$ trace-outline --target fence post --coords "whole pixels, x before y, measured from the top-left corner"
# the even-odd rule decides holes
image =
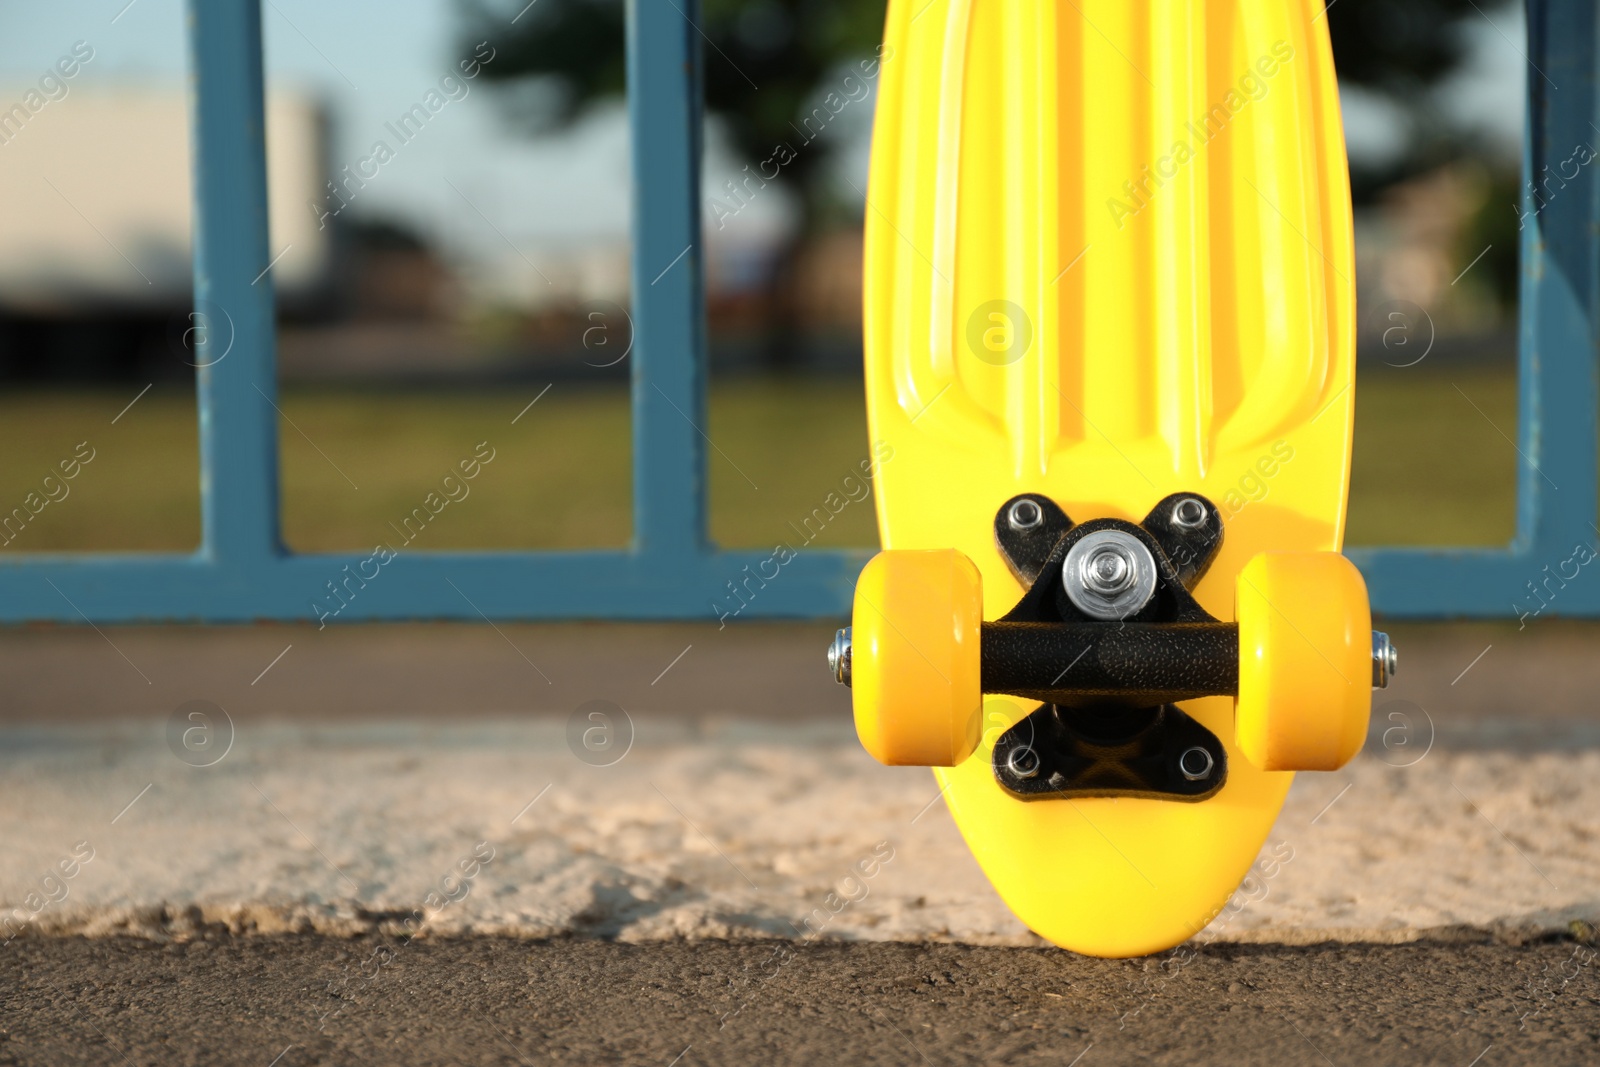
[[[1525,460],[1519,468],[1517,548],[1556,553],[1592,536],[1600,503],[1600,440],[1597,436],[1597,321],[1600,317],[1600,191],[1595,150],[1599,143],[1600,99],[1595,78],[1600,21],[1592,4],[1534,0],[1528,7],[1529,85],[1521,213],[1521,314],[1518,418]],[[1559,561],[1535,558],[1529,576],[1536,577],[1543,564]]]
[[[198,366],[198,390],[203,552],[226,567],[250,567],[279,553],[278,472],[274,307],[267,202],[260,0],[188,0],[193,86],[191,112],[194,166],[194,311],[189,332],[191,361]]]
[[[698,0],[629,0],[627,14],[627,76],[632,158],[632,309],[634,337],[632,365],[634,549],[644,556],[680,561],[706,550],[705,360],[702,239],[700,226],[701,94]]]

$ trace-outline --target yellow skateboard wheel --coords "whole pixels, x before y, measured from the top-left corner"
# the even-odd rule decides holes
[[[982,604],[980,571],[967,556],[955,550],[888,550],[880,553],[865,566],[857,583],[853,607],[850,672],[856,728],[862,744],[872,756],[885,765],[956,766],[976,749],[981,731],[980,642]]]
[[[1337,552],[1297,552],[1258,553],[1241,571],[1236,582],[1236,612],[1240,650],[1235,739],[1246,760],[1263,771],[1334,770],[1348,762],[1363,745],[1367,732],[1373,674],[1370,606],[1364,581],[1355,566]]]

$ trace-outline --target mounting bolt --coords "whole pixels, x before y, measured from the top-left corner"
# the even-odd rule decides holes
[[[1178,767],[1184,778],[1190,781],[1203,781],[1211,776],[1214,765],[1214,758],[1205,747],[1195,746],[1184,751],[1178,761]]]
[[[828,665],[836,680],[847,687],[851,686],[851,648],[852,632],[850,627],[839,629],[828,651]]]
[[[1372,631],[1372,686],[1379,689],[1386,688],[1391,680],[1397,672],[1398,653],[1387,634],[1379,631]]]
[[[1150,601],[1156,586],[1156,564],[1151,552],[1140,539],[1122,530],[1104,529],[1087,533],[1072,546],[1063,562],[1062,574],[1065,591],[1073,604],[1091,618],[1102,620],[1122,619],[1139,611]]]
[[[1006,764],[1008,770],[1019,779],[1030,779],[1038,773],[1040,768],[1040,760],[1038,755],[1032,747],[1023,745],[1011,750],[1007,755]]]
[[[1195,497],[1184,497],[1176,502],[1172,511],[1172,522],[1181,529],[1193,529],[1199,527],[1204,523],[1206,516],[1206,510],[1204,504]]]
[[[1037,502],[1029,499],[1022,499],[1014,502],[1007,511],[1007,519],[1009,526],[1016,531],[1032,530],[1042,524],[1044,517],[1043,511]]]

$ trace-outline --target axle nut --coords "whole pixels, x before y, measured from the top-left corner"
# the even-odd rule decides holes
[[[837,631],[834,639],[828,651],[828,663],[831,672],[839,683],[850,688],[851,680],[852,631],[850,626]]]
[[[1397,651],[1386,632],[1372,631],[1372,686],[1379,689],[1386,688],[1391,680],[1397,672]]]

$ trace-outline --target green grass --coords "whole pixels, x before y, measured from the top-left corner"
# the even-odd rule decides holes
[[[627,543],[631,521],[628,398],[619,390],[557,385],[513,425],[511,420],[538,391],[520,388],[463,393],[286,391],[281,400],[284,541],[299,550],[364,549],[396,536],[392,529],[485,440],[496,453],[460,502],[450,504],[415,542],[418,549],[617,546]],[[152,391],[112,424],[134,391],[119,392],[13,392],[0,397],[0,514],[20,505],[82,440],[96,453],[69,486],[69,496],[46,506],[5,550],[185,550],[199,540],[195,405],[188,391]],[[1418,369],[1362,371],[1349,531],[1352,543],[1501,544],[1512,535],[1516,451],[1501,433],[1515,437],[1515,381],[1509,373],[1483,370],[1445,374]],[[868,453],[862,392],[855,381],[744,381],[720,383],[713,389],[707,423],[712,536],[729,546],[770,547],[826,498]],[[870,500],[849,504],[814,542],[828,547],[876,543]]]
[[[1519,460],[1515,444],[1518,423],[1516,379],[1512,368],[1447,371],[1379,366],[1360,371],[1357,390],[1356,423],[1347,542],[1354,544],[1504,545],[1513,536],[1515,523],[1515,485]]]

